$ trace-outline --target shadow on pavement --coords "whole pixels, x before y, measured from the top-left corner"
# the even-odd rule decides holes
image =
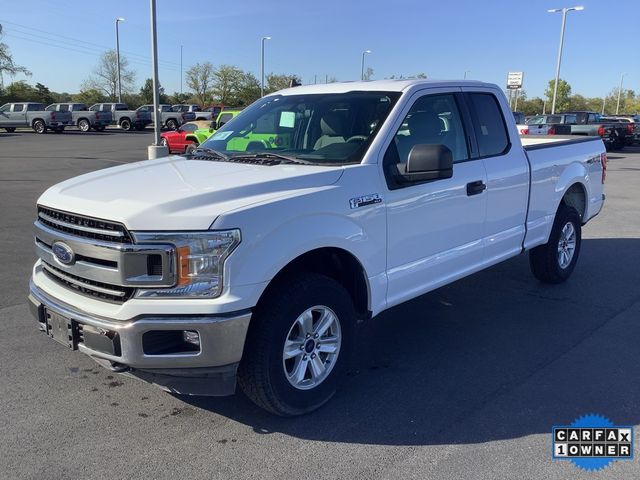
[[[609,417],[616,425],[640,424],[640,389],[636,367],[640,362],[640,327],[622,314],[610,325],[606,324],[640,299],[640,239],[584,239],[579,263],[571,279],[566,284],[551,286],[538,283],[528,272],[528,256],[521,256],[387,311],[361,328],[357,351],[351,371],[339,392],[325,407],[310,415],[292,419],[278,418],[261,411],[240,393],[229,398],[179,397],[185,402],[217,413],[252,427],[258,433],[281,432],[294,437],[323,441],[391,445],[413,445],[478,443],[550,432],[552,425],[570,423],[581,415],[596,412]],[[627,324],[624,330],[614,328],[621,322]]]

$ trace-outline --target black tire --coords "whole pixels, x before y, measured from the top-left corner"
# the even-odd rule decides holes
[[[325,276],[312,273],[286,278],[271,289],[271,296],[268,291],[265,299],[256,307],[246,341],[243,358],[238,371],[239,384],[244,393],[257,405],[274,414],[281,416],[293,416],[308,413],[319,408],[331,399],[336,391],[339,381],[347,369],[354,342],[356,317],[352,300],[346,290],[337,281]],[[285,343],[298,317],[307,310],[318,306],[327,307],[334,312],[340,326],[341,342],[332,366],[326,360],[320,364],[330,369],[318,385],[303,389],[296,388],[287,378],[283,356]],[[301,347],[302,355],[307,359],[307,352]],[[305,377],[311,373],[305,365]],[[309,357],[317,358],[315,354],[310,353]],[[310,370],[312,360],[308,360]],[[317,356],[322,361],[321,353]]]
[[[566,281],[571,275],[575,267],[579,256],[581,244],[581,220],[577,210],[562,203],[557,212],[548,242],[531,250],[529,255],[531,271],[538,280],[545,283],[557,284]],[[561,262],[560,250],[563,230],[570,223],[575,231],[575,247],[569,263],[563,266]]]
[[[91,126],[89,121],[88,120],[83,118],[79,120],[77,125],[79,130],[84,133],[86,133],[90,131],[91,130]]]
[[[166,128],[173,131],[177,130],[178,126],[179,126],[176,120],[172,119],[168,119],[166,123]]]
[[[185,154],[191,154],[197,149],[199,145],[197,143],[194,143],[187,145],[185,149]]]
[[[47,132],[47,127],[43,120],[38,119],[33,122],[32,127],[35,132],[39,134],[43,134]]]
[[[60,126],[62,127],[57,127],[53,129],[54,133],[59,134],[64,132],[65,128],[64,126]]]
[[[15,132],[16,128],[17,127],[7,127],[5,128],[6,132],[11,133]]]
[[[132,124],[130,120],[126,118],[120,121],[120,126],[124,131],[128,131],[127,132],[132,130]]]

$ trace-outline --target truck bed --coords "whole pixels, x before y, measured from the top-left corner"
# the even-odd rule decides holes
[[[569,135],[524,135],[520,137],[522,145],[526,151],[563,145],[569,145],[587,142],[597,141],[601,141],[600,137],[584,137]]]

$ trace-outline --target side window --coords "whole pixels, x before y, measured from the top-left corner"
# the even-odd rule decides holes
[[[226,114],[221,114],[218,120],[219,125],[222,126],[233,118],[233,115],[230,113]],[[262,118],[258,119],[259,125],[254,129],[254,133],[262,133],[260,128],[258,127],[264,127],[264,120],[261,124],[260,122]],[[274,131],[272,130],[271,130],[266,133],[271,133]],[[270,119],[273,120],[273,118]],[[261,129],[264,130],[264,128]]]
[[[0,112],[9,112],[10,108],[10,104],[6,104],[1,107],[0,108]]]
[[[102,104],[101,107],[101,111],[103,111],[108,112],[112,110],[112,104]]]
[[[60,110],[58,111],[64,112],[68,112],[69,110],[69,105],[67,104],[63,104],[61,105],[60,106]]]
[[[45,111],[56,111],[57,105],[53,104],[54,105],[50,105],[46,107]]]
[[[27,111],[42,111],[44,110],[44,106],[41,104],[28,104],[27,107]]]
[[[404,164],[408,161],[409,154],[414,145],[425,144],[443,144],[452,151],[454,163],[469,159],[466,137],[457,103],[453,94],[426,95],[418,99],[411,108],[395,136],[393,145],[397,150],[399,163]]]
[[[472,109],[474,127],[479,149],[479,154],[481,157],[494,156],[502,154],[506,151],[509,146],[509,139],[504,119],[499,105],[497,100],[493,94],[477,93],[471,93],[469,96]]]
[[[16,104],[15,106],[14,104],[13,112],[20,112],[24,111],[24,104]]]
[[[92,106],[88,109],[91,111],[99,111],[100,107],[100,106],[101,105],[97,104]]]

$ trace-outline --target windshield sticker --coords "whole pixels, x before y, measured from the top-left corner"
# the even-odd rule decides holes
[[[280,119],[279,124],[280,127],[289,128],[294,128],[295,124],[295,112],[287,111],[282,111],[280,115]]]
[[[212,136],[212,140],[224,140],[230,136],[233,132],[234,131],[225,131],[223,132],[219,132],[215,134]]]
[[[353,209],[370,205],[375,204],[382,203],[382,199],[380,195],[376,193],[370,194],[357,197],[350,199],[350,208]]]

